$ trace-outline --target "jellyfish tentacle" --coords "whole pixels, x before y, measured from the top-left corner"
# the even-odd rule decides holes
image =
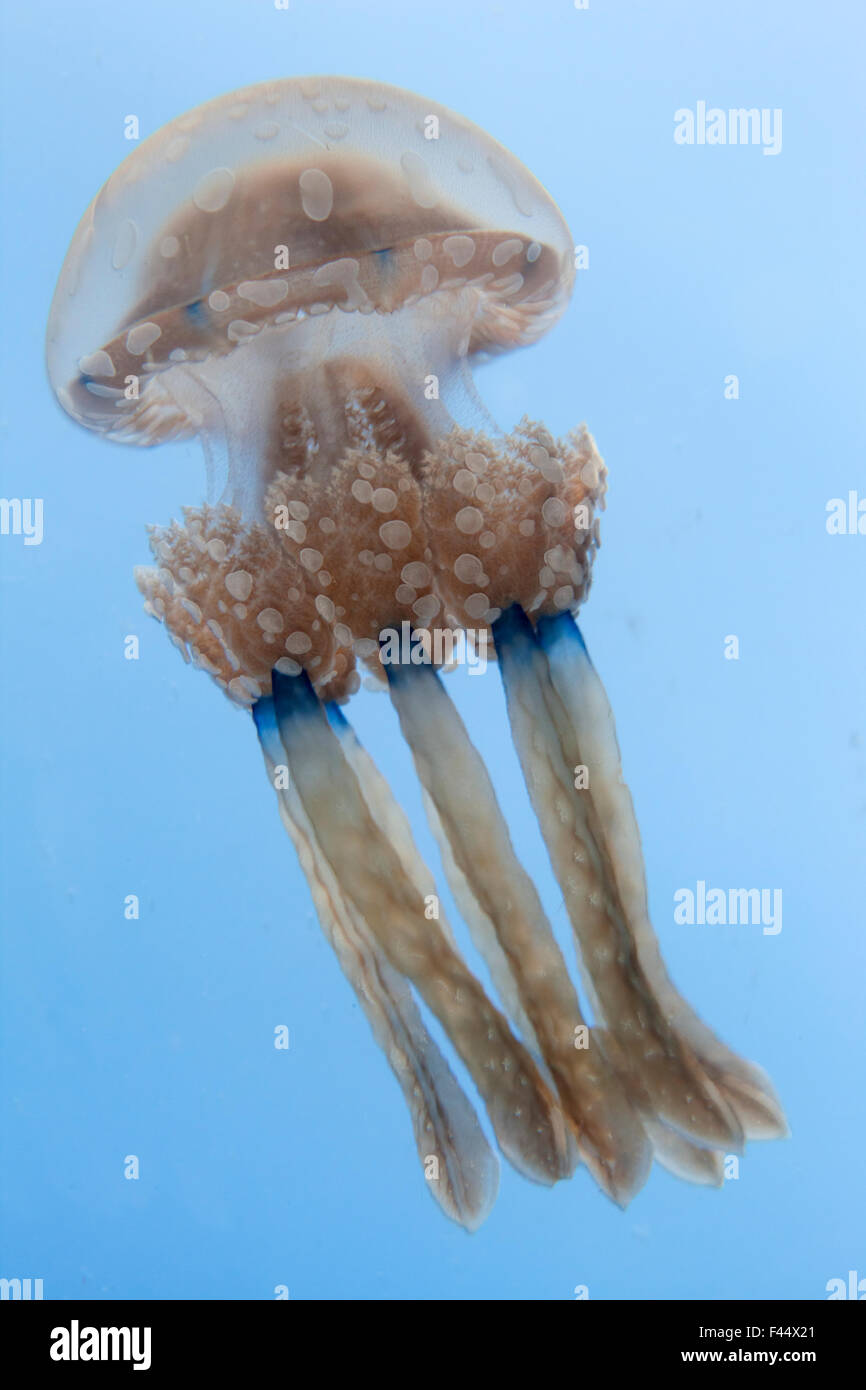
[[[674,1176],[697,1185],[719,1187],[723,1185],[725,1156],[720,1150],[697,1145],[680,1132],[661,1121],[647,1116],[644,1120],[645,1129],[652,1146],[655,1159]]]
[[[563,894],[594,1011],[612,1034],[637,1085],[647,1094],[654,1114],[701,1146],[740,1151],[745,1139],[734,1110],[666,1019],[641,968],[628,918],[624,912],[591,799],[574,787],[575,747],[568,742],[565,715],[551,684],[546,657],[524,612],[516,604],[494,624],[494,634],[513,735],[533,804]]]
[[[422,780],[421,792],[427,818],[441,855],[448,884],[461,915],[469,928],[472,939],[487,965],[493,982],[510,1018],[538,1061],[541,1051],[533,1026],[522,1006],[518,986],[510,963],[497,938],[492,922],[483,912],[453,857],[449,839],[444,830],[435,805]],[[387,784],[362,746],[339,706],[328,704],[327,713],[342,743],[345,754],[355,770],[371,810],[406,862],[401,846],[407,836],[412,845],[415,864],[424,868],[424,878],[418,880],[421,893],[435,892],[435,882],[414,847],[407,819],[393,797]],[[447,934],[450,930],[440,906],[439,924]]]
[[[544,1059],[554,1079],[565,1111],[575,1128],[580,1154],[603,1189],[620,1205],[626,1205],[646,1179],[652,1158],[643,1128],[618,1078],[589,1033],[589,1047],[579,1046],[586,1028],[575,990],[537,892],[518,859],[486,768],[438,675],[430,666],[386,666],[391,696],[423,786],[434,807],[454,863],[487,922]]]
[[[476,900],[454,861],[449,843],[436,809],[422,780],[421,791],[427,817],[441,854],[448,884],[461,915],[469,928],[472,939],[489,968],[492,980],[511,1020],[538,1060],[541,1051],[534,1029],[521,1004],[517,984],[509,962],[497,939],[491,921],[480,911]],[[408,869],[412,864],[420,894],[424,897],[436,891],[434,879],[416,850],[407,819],[393,797],[387,783],[359,741],[351,725],[338,706],[331,704],[327,706],[328,716],[341,742],[347,759],[354,768],[371,811],[400,854]],[[439,926],[450,936],[450,928],[440,905]],[[411,862],[404,847],[411,844]],[[423,870],[423,877],[418,876],[419,868]]]
[[[399,855],[406,871],[416,887],[420,901],[429,901],[432,895],[436,898],[439,926],[451,945],[457,950],[455,939],[439,899],[434,879],[416,846],[408,820],[386,781],[338,705],[329,702],[325,708],[330,723],[340,742],[345,756],[356,775],[364,798],[374,818]],[[496,989],[506,1006],[506,1012],[525,1041],[544,1080],[551,1090],[556,1090],[555,1081],[547,1069],[531,1024],[523,1012],[510,968],[490,926],[486,920],[480,924],[484,944],[478,947],[490,967]],[[473,940],[478,944],[479,919],[483,916],[470,892],[453,878],[460,873],[449,857],[449,846],[439,823],[435,808],[422,786],[425,810],[443,856],[446,877],[462,916],[467,920]],[[566,1133],[570,1156],[564,1161],[569,1177],[577,1165],[579,1154],[571,1133]]]
[[[416,886],[420,901],[426,901],[433,897],[438,901],[435,880],[418,850],[407,816],[393,794],[386,779],[360,740],[354,728],[339,705],[332,702],[324,706],[330,724],[340,743],[344,755],[355,773],[365,801],[380,829],[390,841],[400,858],[406,872]],[[440,905],[438,918],[439,928],[456,950],[456,943],[452,929]]]
[[[416,847],[408,820],[393,795],[387,782],[360,741],[340,707],[333,702],[326,705],[326,712],[346,757],[356,774],[365,800],[377,823],[398,852],[407,872],[417,887],[419,898],[427,901],[433,893],[437,898],[439,927],[456,950],[454,936],[438,898],[435,881]],[[447,880],[460,912],[480,953],[487,964],[497,991],[505,1006],[506,1013],[527,1045],[542,1076],[552,1091],[557,1088],[546,1065],[534,1030],[521,1005],[517,985],[507,958],[499,944],[492,924],[482,911],[454,860],[434,804],[422,784],[421,791],[426,815],[440,851]],[[569,1175],[579,1161],[578,1148],[569,1131]]]
[[[632,930],[641,967],[672,1026],[683,1036],[737,1113],[747,1139],[786,1137],[787,1125],[778,1096],[763,1069],[737,1055],[713,1033],[676,990],[666,970],[649,915],[646,879],[639,832],[630,791],[622,778],[621,759],[613,715],[606,692],[590,658],[579,627],[569,614],[539,620],[538,637],[547,657],[551,681],[569,718],[583,763],[592,768],[590,793],[599,818],[619,893]]]
[[[329,721],[356,776],[371,814],[398,853],[407,873],[416,885],[419,897],[426,902],[434,895],[438,909],[439,926],[455,949],[455,937],[441,905],[434,878],[419,852],[405,813],[339,705],[330,702],[325,708]],[[506,1012],[538,1061],[540,1049],[531,1024],[520,1005],[515,984],[506,959],[497,942],[486,940],[480,950],[488,964],[494,984],[506,1006]],[[448,851],[448,843],[443,836],[427,792],[421,787],[425,808],[437,844]],[[445,864],[446,878],[461,914],[475,900],[466,894],[456,894],[452,871],[457,873],[456,866]],[[478,946],[477,922],[470,925],[470,935]]]
[[[628,1059],[627,1055],[608,1028],[596,1024],[593,1033],[607,1060],[624,1082],[634,1105],[639,1114],[656,1162],[678,1177],[697,1184],[719,1186],[723,1180],[724,1154],[719,1150],[693,1140],[659,1116],[648,1091]]]
[[[424,918],[423,904],[398,855],[370,813],[358,783],[306,674],[289,678],[275,669],[272,675],[274,703],[281,742],[306,815],[316,829],[317,840],[346,897],[369,926],[392,966],[409,979],[448,1033],[481,1094],[503,1153],[523,1175],[548,1185],[569,1174],[570,1150],[566,1124],[556,1099],[539,1074],[531,1058],[435,922]]]
[[[269,778],[276,791],[280,816],[307,878],[320,923],[402,1089],[409,1110],[418,1153],[426,1172],[431,1158],[440,1160],[428,1181],[430,1193],[448,1217],[472,1232],[479,1228],[492,1208],[498,1188],[498,1162],[482,1131],[473,1108],[425,1026],[407,983],[391,966],[366,925],[350,907],[326,861],[294,788],[277,783],[275,773],[284,756],[278,733],[272,700],[267,696],[256,703],[253,713]]]
[[[472,941],[488,967],[494,986],[505,1007],[505,1011],[543,1068],[542,1050],[534,1027],[522,1005],[518,985],[507,956],[500,944],[492,920],[483,909],[469,881],[459,866],[452,849],[451,841],[435,804],[422,782],[421,793],[425,815],[438,848],[446,880],[461,917],[468,927]]]

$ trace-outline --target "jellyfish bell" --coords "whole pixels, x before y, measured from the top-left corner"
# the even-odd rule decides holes
[[[267,489],[278,477],[299,480],[298,496],[275,496],[274,505],[303,512],[282,517],[289,540],[299,534],[298,559],[312,573],[322,546],[304,543],[308,509],[330,504],[320,523],[358,512],[352,534],[369,533],[369,545],[358,545],[365,589],[415,591],[411,603],[372,612],[356,638],[374,641],[389,617],[429,623],[440,608],[424,579],[424,551],[404,543],[419,504],[417,484],[424,453],[451,432],[456,419],[489,423],[472,387],[469,358],[532,342],[559,316],[569,299],[574,275],[569,231],[553,201],[519,161],[470,123],[431,102],[385,85],[344,78],[266,84],[217,99],[175,120],[133,151],[99,193],[81,221],[62,271],[48,327],[48,371],[61,404],[79,422],[118,441],[146,445],[197,434],[204,441],[213,497],[238,506],[245,522],[274,521],[266,509]],[[489,491],[484,455],[465,449],[447,458],[462,505],[443,522],[463,544],[441,569],[474,578],[457,580],[456,618],[479,617],[484,595],[477,549],[489,558],[496,533],[478,526],[474,490]],[[345,465],[346,451],[371,447],[408,464],[382,467],[377,489]],[[334,571],[324,564],[312,583],[329,590]],[[231,677],[259,683],[266,667]],[[330,534],[343,541],[346,522]]]
[[[434,103],[386,85],[338,77],[272,82],[224,96],[180,117],[137,148],[114,173],[81,220],[60,276],[48,324],[48,372],[59,401],[77,422],[115,441],[143,446],[198,435],[210,469],[210,500],[149,535],[156,565],[136,572],[146,603],[187,659],[206,670],[236,704],[251,709],[282,820],[297,850],[324,928],[405,1092],[430,1190],[451,1217],[474,1229],[494,1197],[497,1165],[469,1104],[424,1025],[416,997],[441,1021],[477,1088],[502,1153],[525,1175],[547,1184],[569,1175],[581,1159],[611,1198],[624,1205],[644,1182],[652,1156],[695,1182],[720,1182],[721,1152],[784,1132],[784,1116],[765,1076],[723,1046],[678,996],[664,971],[649,921],[639,835],[622,781],[610,710],[572,617],[588,592],[607,475],[592,438],[583,427],[561,440],[527,419],[505,435],[490,421],[471,380],[472,360],[533,343],[563,313],[573,286],[572,238],[556,205],[527,169],[479,128]],[[590,1027],[540,898],[517,856],[490,779],[432,663],[408,667],[387,661],[381,636],[405,624],[415,633],[444,626],[494,643],[526,782],[562,889],[595,1022]],[[386,783],[339,710],[360,685],[359,662],[386,684],[418,772],[449,886],[500,997],[494,1004],[468,969],[438,903],[434,882]],[[576,789],[575,764],[590,766],[590,789]]]
[[[48,328],[48,372],[62,405],[79,423],[123,441],[146,445],[199,432],[226,473],[227,499],[254,511],[275,473],[297,465],[325,479],[333,459],[366,430],[382,441],[422,447],[450,427],[449,404],[460,410],[473,395],[466,357],[531,342],[564,310],[574,277],[567,226],[549,196],[518,161],[482,131],[436,104],[382,83],[330,78],[265,84],[213,100],[167,125],[132,152],[93,201],[79,226],[63,267]]]

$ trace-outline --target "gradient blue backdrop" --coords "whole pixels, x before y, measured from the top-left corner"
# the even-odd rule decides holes
[[[824,1298],[827,1280],[866,1268],[863,1228],[863,924],[866,791],[864,612],[866,538],[826,534],[826,501],[866,485],[863,457],[863,10],[854,3],[593,0],[586,12],[565,1],[292,0],[287,13],[265,0],[152,0],[144,7],[95,0],[76,6],[4,6],[2,495],[45,498],[43,545],[0,536],[2,647],[2,1276],[43,1278],[46,1297],[270,1298],[281,1283],[297,1298],[568,1298],[584,1283],[593,1298]],[[584,631],[611,698],[644,837],[653,912],[668,963],[683,992],[732,1044],[770,1069],[790,1114],[791,1141],[749,1148],[738,1179],[718,1192],[690,1188],[658,1169],[625,1214],[601,1197],[586,1172],[548,1192],[503,1171],[499,1200],[485,1228],[470,1238],[442,1218],[424,1189],[401,1096],[321,933],[264,775],[251,723],[181,661],[158,626],[144,618],[131,567],[147,559],[145,528],[204,495],[197,445],[126,451],[80,432],[56,407],[43,375],[43,332],[55,279],[81,211],[128,150],[122,120],[136,113],[144,136],[199,101],[259,79],[323,72],[365,75],[418,90],[474,119],[522,158],[550,189],[590,257],[570,312],[540,345],[482,370],[478,383],[496,419],[508,426],[526,411],[559,433],[586,418],[611,469],[608,509]],[[566,942],[564,915],[511,750],[496,671],[481,679],[453,676],[451,687],[495,776],[521,851]],[[783,152],[675,145],[672,113],[701,99],[712,105],[783,108]],[[675,926],[673,892],[697,881],[784,890],[784,928]],[[435,862],[412,772],[385,696],[361,695],[352,710]],[[127,633],[141,635],[141,660],[122,659]],[[124,1155],[140,1156],[140,1181],[123,1179]],[[126,894],[141,896],[140,921],[123,919]],[[278,1023],[292,1032],[288,1054],[271,1045]],[[740,376],[740,400],[722,398],[726,374]],[[727,634],[740,637],[740,661],[722,658]]]

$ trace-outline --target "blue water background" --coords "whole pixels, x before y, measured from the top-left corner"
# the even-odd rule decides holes
[[[265,0],[152,0],[144,7],[93,0],[85,5],[3,7],[2,495],[45,499],[44,543],[0,536],[2,1027],[0,1275],[43,1278],[45,1297],[271,1298],[280,1284],[295,1298],[569,1299],[584,1284],[593,1298],[824,1298],[828,1279],[866,1270],[863,1215],[866,754],[865,537],[827,535],[826,502],[865,487],[863,402],[863,9],[801,0],[573,4],[294,0],[284,13]],[[737,1177],[718,1192],[689,1187],[658,1169],[625,1214],[599,1194],[585,1170],[552,1191],[534,1187],[503,1167],[498,1205],[472,1238],[444,1220],[424,1189],[401,1096],[315,920],[304,879],[276,815],[251,726],[143,615],[131,568],[148,559],[144,527],[203,497],[204,471],[196,443],[143,452],[101,442],[73,425],[54,404],[42,367],[44,323],[69,238],[89,199],[129,150],[122,122],[134,112],[145,135],[198,102],[256,80],[320,72],[367,76],[412,88],[471,117],[522,158],[555,196],[589,259],[568,314],[541,343],[479,372],[480,391],[503,426],[527,412],[559,433],[586,419],[610,468],[609,502],[584,634],[610,695],[643,834],[654,919],[676,983],[726,1039],[769,1069],[789,1112],[791,1140],[750,1147]],[[518,845],[565,943],[566,919],[511,749],[498,675],[450,677],[454,695],[495,778]],[[697,103],[783,109],[783,150],[675,145],[673,112]],[[675,925],[672,895],[697,883],[783,890],[783,930]],[[385,696],[361,695],[351,716],[400,797],[434,866],[414,773]],[[123,660],[125,635],[141,636],[141,660]],[[275,1025],[289,1026],[290,1051],[273,1049]],[[141,896],[140,920],[123,918],[128,893]],[[140,1157],[139,1181],[123,1178],[128,1154]],[[739,376],[739,400],[724,399],[724,378]],[[739,661],[723,658],[728,635],[739,637]]]

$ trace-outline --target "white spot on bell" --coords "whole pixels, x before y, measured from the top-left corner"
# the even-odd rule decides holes
[[[284,621],[280,612],[271,606],[260,611],[257,617],[256,621],[265,633],[277,633],[281,631],[284,625]]]
[[[373,509],[380,513],[385,514],[393,511],[397,505],[397,495],[391,488],[379,488],[372,492],[371,500]]]
[[[288,282],[281,279],[272,279],[268,280],[260,280],[244,281],[238,284],[237,291],[239,296],[263,308],[273,307],[287,297],[289,290]]]
[[[379,535],[383,543],[390,549],[397,550],[402,549],[409,545],[412,535],[410,527],[404,520],[391,520],[382,524],[379,528]]]
[[[253,586],[252,576],[244,570],[237,570],[232,572],[225,577],[225,587],[233,598],[242,603],[249,597]]]
[[[129,263],[135,252],[138,236],[137,224],[131,220],[125,220],[120,226],[116,235],[112,255],[112,265],[115,270],[121,270]]]
[[[133,355],[142,355],[156,341],[162,336],[162,330],[156,323],[146,322],[133,327],[128,333],[126,339],[126,347],[128,352]]]
[[[78,363],[79,369],[83,374],[90,376],[111,377],[115,376],[115,367],[109,354],[102,349],[92,354],[81,358]]]
[[[568,515],[568,510],[565,504],[558,497],[551,497],[546,499],[541,508],[542,516],[547,525],[553,527],[564,525]]]
[[[463,268],[474,256],[476,247],[473,238],[465,235],[453,235],[445,238],[442,244],[445,254],[449,256],[456,268]]]
[[[509,238],[497,244],[492,253],[492,261],[495,267],[499,267],[503,265],[510,259],[521,251],[523,247],[523,242],[516,238]]]
[[[317,168],[305,169],[300,176],[299,183],[303,211],[312,221],[323,221],[327,219],[333,207],[333,186],[327,174]]]
[[[406,584],[418,589],[422,588],[429,584],[432,578],[430,569],[424,562],[414,561],[405,565],[401,572],[401,578]]]
[[[323,562],[323,558],[322,553],[313,548],[305,548],[300,551],[299,557],[300,561],[304,568],[313,573],[320,569]]]
[[[483,523],[482,513],[476,507],[467,507],[460,510],[455,517],[455,523],[459,531],[464,534],[473,534],[481,530]]]
[[[229,168],[221,167],[212,170],[203,176],[195,186],[192,196],[194,204],[203,212],[212,213],[219,211],[226,206],[233,190],[235,181],[233,174]]]

